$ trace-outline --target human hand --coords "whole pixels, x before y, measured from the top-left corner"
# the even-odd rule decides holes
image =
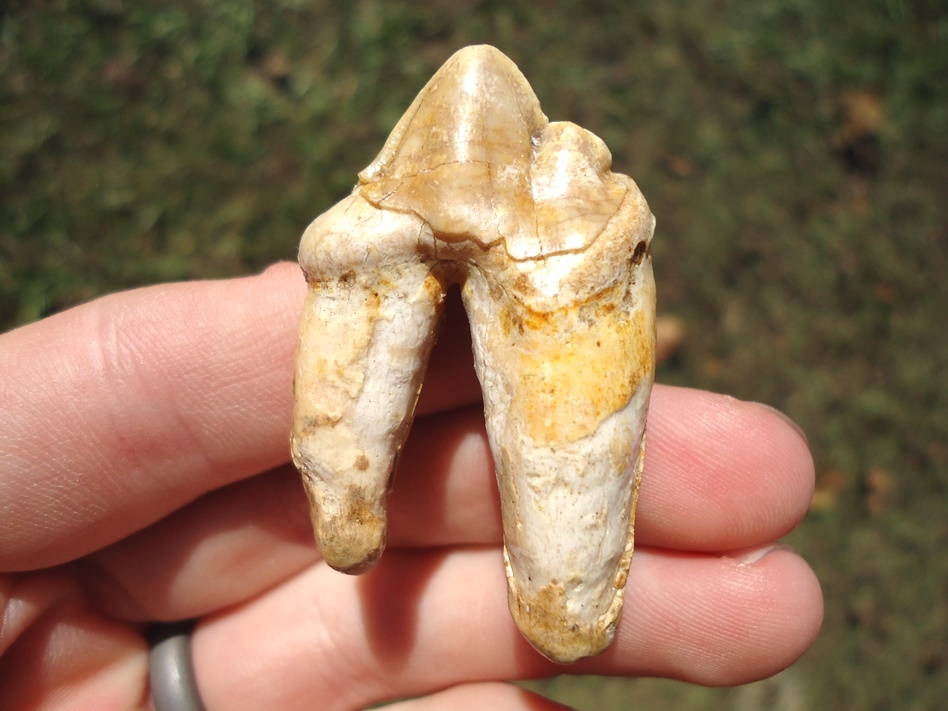
[[[813,641],[822,617],[821,589],[805,561],[773,542],[791,530],[806,511],[813,485],[813,465],[804,439],[770,409],[699,391],[655,386],[649,416],[649,441],[636,525],[636,542],[622,622],[609,651],[568,668],[549,663],[521,639],[507,610],[499,506],[463,316],[454,313],[436,349],[390,503],[389,544],[378,568],[360,577],[345,576],[320,563],[299,478],[287,461],[293,349],[305,286],[295,265],[281,264],[259,276],[236,280],[165,285],[113,295],[0,336],[0,708],[149,708],[147,624],[196,617],[192,646],[197,684],[208,709],[359,708],[385,699],[430,694],[398,708],[559,708],[502,681],[568,672],[666,676],[709,685],[738,684],[767,676],[792,663]]]

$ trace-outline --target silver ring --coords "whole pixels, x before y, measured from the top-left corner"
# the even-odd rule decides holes
[[[191,631],[194,626],[190,623],[176,623],[157,626],[153,631],[149,670],[152,701],[155,711],[205,711],[196,683],[191,652]]]

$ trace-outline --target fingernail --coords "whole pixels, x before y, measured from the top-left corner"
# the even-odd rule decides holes
[[[752,404],[759,406],[769,411],[777,416],[790,426],[799,436],[809,448],[809,441],[807,436],[803,429],[793,420],[787,415],[781,411],[765,403],[752,401]]]
[[[777,543],[755,549],[750,550],[736,555],[726,556],[734,559],[739,566],[749,566],[757,563],[772,552],[779,551],[788,551],[793,552],[794,549],[789,545],[781,543]]]

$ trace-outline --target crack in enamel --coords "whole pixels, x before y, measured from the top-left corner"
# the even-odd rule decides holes
[[[294,387],[292,453],[310,501],[315,535],[326,562],[338,570],[359,574],[375,564],[385,547],[385,504],[397,458],[407,436],[446,290],[458,282],[471,325],[476,369],[484,392],[485,418],[501,494],[509,604],[514,619],[526,638],[548,658],[565,663],[603,651],[611,642],[618,623],[632,553],[635,504],[643,465],[646,413],[655,367],[655,295],[649,251],[655,221],[632,178],[610,172],[611,156],[600,139],[572,123],[547,121],[532,90],[514,64],[496,49],[481,45],[458,51],[431,79],[396,126],[377,159],[361,173],[353,193],[314,221],[300,241],[300,262],[310,287],[301,322]]]

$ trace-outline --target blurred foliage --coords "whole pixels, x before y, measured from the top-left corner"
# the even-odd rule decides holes
[[[13,327],[111,290],[159,281],[237,275],[292,257],[306,223],[346,193],[419,88],[451,52],[466,44],[490,41],[514,59],[534,86],[548,116],[576,121],[602,137],[612,149],[617,169],[636,177],[659,220],[654,252],[662,311],[679,315],[689,328],[686,346],[659,374],[662,381],[716,390],[775,405],[802,424],[814,449],[819,479],[812,513],[791,538],[818,570],[828,600],[821,641],[790,672],[744,690],[705,690],[662,681],[556,680],[540,687],[582,708],[624,708],[633,699],[652,708],[734,708],[937,709],[948,699],[948,524],[945,517],[948,414],[948,339],[940,323],[948,298],[948,11],[935,0],[868,0],[837,5],[810,0],[615,3],[593,0],[359,2],[225,0],[130,2],[119,0],[15,0],[0,6],[0,327]]]

